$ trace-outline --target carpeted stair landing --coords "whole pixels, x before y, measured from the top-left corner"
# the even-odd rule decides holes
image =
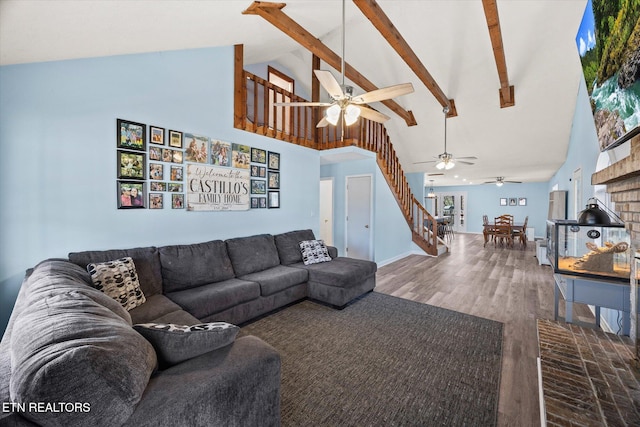
[[[283,426],[485,426],[496,425],[502,353],[502,323],[378,293],[371,292],[342,310],[337,310],[309,301],[304,301],[243,327],[241,334],[256,335],[275,347],[282,356],[281,414]]]

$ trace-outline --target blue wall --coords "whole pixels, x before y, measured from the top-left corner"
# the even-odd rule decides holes
[[[334,244],[338,249],[340,254],[344,256],[346,239],[345,228],[345,221],[346,177],[353,175],[371,175],[373,179],[373,209],[374,261],[383,264],[409,254],[417,248],[412,242],[411,231],[389,187],[376,162],[374,154],[363,150],[354,149],[371,158],[331,164],[321,166],[320,174],[322,178],[334,177]]]
[[[491,184],[482,185],[448,186],[434,187],[435,193],[458,192],[467,191],[466,211],[467,233],[482,233],[482,217],[486,214],[491,222],[496,217],[503,214],[510,214],[514,216],[515,222],[523,222],[526,216],[529,217],[528,228],[535,228],[535,235],[541,237],[545,235],[546,225],[545,225],[548,209],[548,186],[546,182],[537,183],[505,184],[501,187]],[[527,198],[527,206],[500,206],[500,198]]]
[[[233,47],[215,48],[8,66],[0,67],[0,139],[3,149],[0,158],[0,189],[5,199],[0,214],[0,330],[4,330],[25,270],[47,257],[65,257],[71,251],[196,242],[269,232],[274,233],[309,227],[318,233],[319,187],[319,152],[233,129]],[[166,202],[163,210],[117,210],[116,205],[116,118],[193,133],[279,152],[281,156],[281,208],[231,212],[188,212],[184,210],[172,210]]]

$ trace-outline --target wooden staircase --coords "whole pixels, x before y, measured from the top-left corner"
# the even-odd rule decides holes
[[[244,70],[242,62],[242,46],[236,46],[235,67],[234,127],[243,130],[318,150],[355,146],[376,153],[377,163],[391,190],[412,232],[412,241],[430,255],[437,256],[443,249],[448,250],[443,241],[438,238],[436,221],[413,194],[408,183],[385,127],[381,124],[361,118],[357,125],[345,128],[345,135],[340,135],[341,129],[337,127],[316,128],[315,124],[320,120],[318,109],[310,107],[287,108],[271,106],[273,102],[294,102],[305,100]]]

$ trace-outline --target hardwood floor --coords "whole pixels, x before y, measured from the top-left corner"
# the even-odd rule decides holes
[[[553,308],[554,300],[552,271],[550,266],[539,265],[535,256],[535,245],[530,243],[526,249],[521,249],[518,244],[512,249],[496,247],[491,242],[483,249],[483,235],[465,234],[456,234],[449,254],[437,258],[412,255],[378,269],[376,291],[498,321],[504,323],[503,358],[500,390],[498,426],[540,426],[537,369],[538,344],[535,318],[553,319]],[[594,319],[587,307],[574,304],[574,320],[593,324]],[[564,315],[564,304],[560,302],[560,316]]]

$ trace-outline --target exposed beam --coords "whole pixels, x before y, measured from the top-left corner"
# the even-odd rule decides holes
[[[496,0],[482,0],[485,15],[497,68],[500,82],[499,96],[501,108],[509,107],[515,105],[514,90],[514,86],[510,86],[508,76],[500,24]]]
[[[254,1],[242,14],[258,15],[272,24],[329,65],[341,73],[341,58],[304,28],[282,11],[287,4],[258,1]],[[345,76],[358,86],[367,92],[379,89],[374,84],[367,79],[349,64],[345,63]],[[412,126],[417,124],[411,111],[407,111],[393,100],[386,100],[381,102],[399,116],[404,119],[408,126]]]
[[[437,83],[400,33],[375,0],[352,0],[356,5],[400,56],[416,75],[432,93],[443,108],[448,106],[449,110],[447,117],[453,117],[458,115],[453,100],[449,100]]]

